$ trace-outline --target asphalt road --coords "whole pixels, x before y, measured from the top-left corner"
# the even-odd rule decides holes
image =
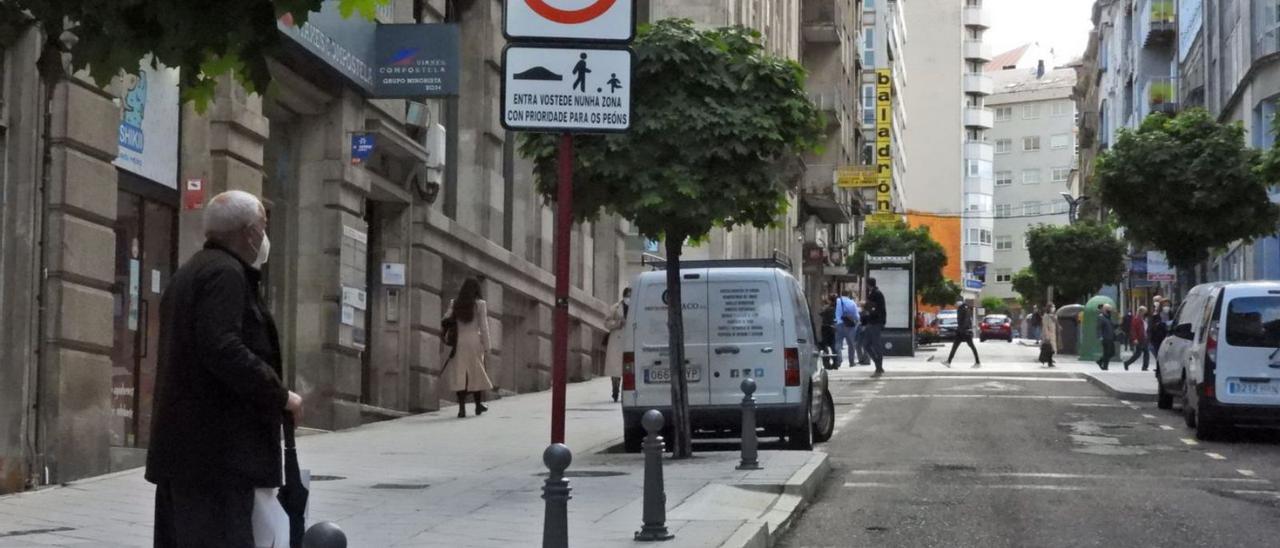
[[[920,546],[1073,546],[1278,546],[1280,537],[1280,434],[1272,430],[1241,430],[1222,442],[1196,442],[1176,411],[1158,411],[1152,403],[1132,403],[1115,399],[1084,381],[1054,371],[998,372],[965,369],[895,372],[889,360],[885,377],[870,378],[868,368],[843,369],[832,374],[839,429],[824,449],[832,456],[833,470],[822,493],[782,540],[783,547]],[[1035,351],[998,341],[979,345],[985,362],[1030,360]]]

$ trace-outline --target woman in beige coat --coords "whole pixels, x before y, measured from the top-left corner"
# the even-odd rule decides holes
[[[610,331],[607,335],[606,353],[604,365],[604,375],[611,377],[612,385],[612,398],[615,403],[619,399],[621,379],[623,372],[622,360],[627,338],[625,328],[626,320],[629,310],[629,301],[631,291],[629,287],[624,289],[621,300],[616,303],[611,310],[610,315],[606,318],[605,327]]]
[[[459,406],[458,418],[466,417],[465,402],[468,393],[473,396],[477,416],[488,410],[482,403],[482,394],[493,387],[485,369],[486,358],[490,348],[489,328],[487,317],[487,303],[480,298],[480,285],[478,280],[469,277],[464,283],[457,298],[451,302],[448,317],[456,322],[457,338],[452,357],[448,361],[445,368],[445,377],[450,389],[456,393]]]
[[[1058,323],[1056,316],[1056,309],[1054,305],[1050,303],[1043,314],[1041,324],[1042,354],[1042,362],[1047,362],[1048,367],[1054,367],[1053,357],[1057,349],[1057,341],[1056,337],[1057,333]],[[1045,358],[1047,353],[1047,360]]]

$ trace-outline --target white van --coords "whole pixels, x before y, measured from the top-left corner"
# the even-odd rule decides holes
[[[1170,333],[1159,349],[1157,363],[1158,407],[1171,408],[1174,394],[1180,394],[1186,423],[1195,429],[1198,438],[1210,438],[1220,428],[1236,424],[1280,424],[1280,282],[1206,283],[1193,288],[1177,311]]]
[[[795,278],[771,259],[744,261],[688,261],[681,270],[686,373],[691,426],[694,430],[731,435],[741,434],[742,379],[751,378],[756,381],[757,424],[768,435],[785,436],[793,447],[805,449],[830,438],[834,425],[834,405],[828,390],[826,371],[821,367],[817,335],[803,291]],[[629,330],[623,361],[623,410],[626,450],[638,452],[644,433],[639,421],[646,410],[659,409],[671,425],[671,405],[666,272],[660,269],[637,276],[632,285],[632,307],[625,329]]]

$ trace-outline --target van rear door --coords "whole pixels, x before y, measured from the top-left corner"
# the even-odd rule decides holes
[[[660,273],[642,275],[638,304],[641,308],[636,316],[635,367],[637,395],[636,406],[671,406],[671,365],[669,349],[668,312],[665,273]],[[708,338],[707,269],[682,269],[681,298],[682,302],[688,402],[692,406],[705,405],[709,402],[708,373]]]
[[[1264,286],[1233,288],[1228,285],[1221,313],[1217,317],[1215,388],[1219,401],[1229,404],[1254,405],[1280,405],[1280,285],[1271,290]],[[1212,342],[1206,351],[1212,353]]]
[[[710,397],[712,405],[739,405],[742,400],[741,383],[744,378],[754,378],[757,388],[754,396],[758,404],[785,403],[784,388],[784,348],[781,331],[780,300],[773,273],[766,269],[714,269],[709,272],[710,328]]]

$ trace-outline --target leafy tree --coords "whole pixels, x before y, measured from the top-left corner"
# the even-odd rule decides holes
[[[951,297],[950,287],[944,285],[943,270],[949,260],[942,245],[932,238],[929,227],[925,226],[910,228],[900,222],[897,226],[868,228],[857,244],[854,253],[847,259],[850,270],[857,273],[865,272],[865,256],[903,256],[915,254],[915,281],[918,294],[926,304],[942,306],[953,304],[958,298],[960,291],[956,286],[955,297]]]
[[[1046,304],[1047,297],[1046,292],[1046,286],[1040,282],[1030,267],[1021,270],[1014,274],[1011,281],[1013,290],[1019,294],[1021,298],[1021,302],[1027,307]]]
[[[1245,144],[1243,127],[1237,123],[1221,125],[1202,109],[1189,109],[1172,118],[1160,113],[1149,116],[1136,131],[1121,129],[1114,147],[1098,157],[1096,174],[1103,204],[1111,210],[1132,239],[1165,252],[1171,264],[1188,270],[1209,257],[1209,249],[1275,232],[1280,215],[1280,207],[1267,200],[1266,185],[1279,182],[1276,171],[1269,174],[1262,167],[1262,153]]]
[[[924,304],[942,307],[954,305],[961,298],[962,290],[957,283],[952,280],[944,277],[941,281],[930,286],[922,288],[918,291],[918,296]]]
[[[1006,314],[1008,311],[1008,307],[1005,301],[1000,298],[991,296],[993,297],[986,297],[981,300],[981,305],[986,314]]]
[[[304,23],[309,13],[320,9],[323,0],[220,0],[215,3],[198,0],[131,0],[127,2],[105,2],[98,0],[0,0],[0,44],[12,41],[33,25],[40,27],[44,41],[38,65],[41,76],[49,84],[64,76],[62,53],[69,53],[72,70],[87,69],[99,85],[105,85],[122,72],[135,73],[141,60],[150,53],[155,61],[180,71],[184,99],[194,100],[200,109],[212,98],[217,78],[231,72],[248,91],[265,91],[271,80],[267,60],[281,51],[283,39],[275,24],[278,18],[290,13],[296,25]],[[339,0],[339,7],[344,18],[356,12],[372,20],[378,6],[390,0]]]
[[[632,129],[619,135],[574,135],[574,215],[577,220],[591,220],[606,212],[630,219],[644,236],[665,241],[667,258],[668,316],[672,371],[673,426],[677,459],[692,455],[687,408],[679,269],[681,247],[686,238],[699,239],[716,227],[769,227],[782,217],[788,205],[788,186],[798,178],[798,155],[816,148],[824,129],[822,116],[804,93],[805,70],[796,62],[766,55],[758,32],[740,27],[698,29],[690,20],[665,20],[641,28],[632,47],[635,52]],[[558,138],[550,134],[522,134],[520,152],[534,162],[537,188],[550,201],[556,197]]]
[[[1077,302],[1088,297],[1105,285],[1118,282],[1124,267],[1125,244],[1118,239],[1104,226],[1091,223],[1080,223],[1069,226],[1056,226],[1042,225],[1032,228],[1028,233],[1028,249],[1031,261],[1030,269],[1036,280],[1046,286],[1053,286],[1059,298],[1068,302]]]

